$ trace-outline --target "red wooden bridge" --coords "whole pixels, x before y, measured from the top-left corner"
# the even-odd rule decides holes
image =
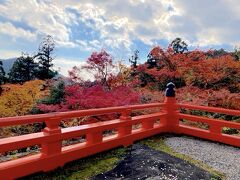
[[[24,176],[41,171],[48,171],[63,165],[68,162],[110,149],[121,146],[127,146],[138,140],[161,133],[172,133],[189,135],[219,142],[238,147],[240,147],[240,136],[229,135],[221,133],[224,127],[240,129],[240,123],[226,121],[188,114],[180,113],[180,109],[198,110],[231,115],[236,116],[240,116],[240,111],[220,108],[180,104],[175,101],[175,94],[170,87],[170,91],[166,91],[166,97],[164,103],[157,103],[137,105],[85,110],[74,111],[37,115],[32,115],[17,117],[0,118],[0,127],[28,124],[41,122],[45,122],[46,126],[42,132],[0,139],[0,153],[6,152],[36,145],[40,145],[40,153],[0,163],[0,175],[1,179],[12,179]],[[104,114],[121,113],[120,118],[108,121],[73,127],[63,128],[59,127],[61,120],[64,120],[78,117],[104,115]],[[197,122],[207,123],[209,129],[204,129],[193,127],[181,123],[181,119]],[[86,136],[86,141],[75,144],[66,146],[62,146],[62,141],[81,136]],[[159,108],[158,112],[131,117],[131,111],[148,109],[150,108]],[[118,130],[116,135],[103,136],[103,132],[109,130]],[[135,129],[131,128],[137,124],[141,124],[141,128]]]

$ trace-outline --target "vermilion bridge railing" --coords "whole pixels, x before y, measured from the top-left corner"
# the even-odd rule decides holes
[[[64,165],[65,163],[106,150],[121,146],[127,146],[138,140],[161,133],[167,133],[184,134],[220,142],[238,147],[240,147],[240,136],[228,135],[222,133],[222,128],[225,127],[240,129],[240,123],[226,121],[180,113],[180,108],[205,111],[240,116],[240,111],[227,109],[201,106],[197,106],[185,104],[178,104],[175,99],[174,94],[166,92],[167,97],[163,103],[157,103],[106,108],[85,110],[65,112],[17,117],[0,118],[0,127],[3,127],[15,125],[28,124],[40,122],[45,122],[46,126],[42,132],[0,139],[0,153],[6,152],[36,145],[40,145],[40,153],[0,163],[0,175],[1,179],[12,179],[41,171],[48,171]],[[67,128],[60,128],[60,124],[61,120],[79,117],[102,115],[112,113],[120,113],[121,115],[119,119]],[[189,126],[180,122],[182,119],[191,121],[207,123],[210,129],[206,130]],[[62,147],[62,141],[68,139],[82,136],[86,136],[87,141]],[[131,117],[131,112],[135,110],[147,109],[148,108],[159,108],[159,111],[154,113]],[[107,130],[113,130],[117,130],[117,134],[104,137],[103,132]],[[137,124],[141,124],[141,128],[137,129],[131,128]]]

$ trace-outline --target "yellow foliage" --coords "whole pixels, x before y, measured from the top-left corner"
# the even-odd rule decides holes
[[[33,81],[29,81],[23,84],[24,85],[14,84],[7,84],[2,86],[3,90],[3,92],[1,96],[0,97],[0,117],[18,116],[27,114],[33,107],[36,103],[36,101],[42,97],[44,92],[41,87],[43,87],[44,81],[40,80],[35,80]]]
[[[126,82],[128,80],[131,73],[131,68],[128,67],[120,62],[118,63],[119,73]]]
[[[120,62],[119,61],[117,65],[116,65],[118,73],[116,76],[111,76],[108,81],[109,81],[109,82],[111,86],[111,87],[115,87],[125,85],[129,83],[130,81],[131,69],[132,68],[128,67]]]

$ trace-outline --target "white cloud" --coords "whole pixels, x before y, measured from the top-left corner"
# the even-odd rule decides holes
[[[56,58],[53,62],[54,66],[54,69],[59,70],[59,73],[65,76],[68,76],[68,71],[72,69],[72,67],[77,66],[83,62],[78,62],[80,61],[64,58],[59,57],[61,58]]]
[[[4,50],[0,49],[0,59],[6,59],[13,58],[21,56],[21,52],[20,51],[8,50]]]
[[[69,36],[70,30],[67,26],[71,21],[71,17],[66,14],[65,10],[60,7],[56,6],[49,1],[24,0],[18,1],[14,0],[10,0],[5,3],[0,5],[0,15],[13,21],[27,24],[30,27],[34,29],[36,34],[40,36],[47,34],[52,35],[58,45],[66,45],[73,44],[69,40]]]
[[[76,40],[76,43],[81,50],[84,51],[90,51],[90,52],[94,51],[98,51],[102,48],[102,44],[97,40],[93,40],[89,41],[85,40]]]
[[[59,73],[67,77],[69,77],[68,75],[68,71],[70,71],[74,66],[81,67],[87,64],[86,63],[86,62],[74,60],[75,59],[71,59],[60,57],[61,58],[57,58],[53,61],[54,65],[54,69],[57,70],[58,70]],[[83,80],[94,80],[94,76],[92,74],[85,70],[81,70],[80,74],[79,74]]]
[[[103,48],[121,48],[121,50],[125,49],[125,52],[129,53],[133,44],[133,40],[138,39],[142,40],[147,44],[152,44],[152,39],[162,37],[163,33],[159,29],[157,25],[153,20],[165,12],[162,3],[158,1],[148,2],[150,1],[130,1],[126,0],[118,1],[101,2],[94,0],[90,0],[88,1],[84,0],[80,3],[77,1],[48,1],[24,0],[18,1],[10,0],[5,4],[0,5],[0,15],[8,18],[14,21],[22,22],[35,29],[38,35],[47,34],[52,35],[59,46],[70,47],[75,47],[79,45],[79,41],[87,41],[84,39],[79,39],[71,41],[70,38],[72,32],[70,26],[73,24],[79,24],[87,26],[99,32],[99,43],[96,48],[102,47]],[[80,13],[80,17],[70,11],[68,11],[69,9],[75,10]],[[91,50],[92,47],[84,49]],[[86,42],[87,45],[92,43],[90,42]]]
[[[21,38],[26,39],[30,41],[32,41],[36,39],[36,35],[33,33],[27,30],[23,30],[25,29],[15,27],[14,25],[8,22],[4,23],[1,23],[0,21],[0,32],[1,34],[5,34],[11,36],[15,38]]]
[[[169,22],[171,25],[169,29],[170,33],[175,28],[175,31],[179,34],[177,35],[190,39],[192,44],[197,44],[201,46],[226,44],[234,46],[240,43],[240,34],[238,30],[240,27],[240,14],[238,13],[240,9],[240,5],[239,1],[228,0],[222,1],[224,0],[200,0],[202,1],[192,0],[190,4],[188,0],[182,0],[180,1],[174,1],[173,6],[180,12],[179,17],[176,22],[173,16],[169,18]]]
[[[23,23],[32,28],[32,32],[9,23],[1,23],[0,25],[4,27],[0,29],[0,33],[9,35],[18,38],[26,38],[24,39],[38,38],[44,34],[49,34],[53,36],[58,46],[70,48],[78,48],[85,51],[99,50],[104,48],[115,54],[129,54],[134,46],[134,40],[141,40],[146,44],[152,46],[158,40],[164,39],[170,41],[177,37],[181,37],[191,45],[198,46],[217,45],[226,44],[234,46],[240,43],[240,35],[239,31],[240,25],[240,2],[233,0],[193,0],[190,2],[187,0],[176,1],[170,0],[123,0],[101,1],[97,0],[81,0],[81,4],[78,0],[52,0],[54,1],[44,0],[40,1],[34,0],[8,0],[7,3],[0,4],[0,15],[12,21]],[[74,33],[78,34],[82,31],[81,26],[90,28],[94,32],[98,34],[92,38],[84,37],[73,38]],[[72,25],[80,26],[73,32]]]

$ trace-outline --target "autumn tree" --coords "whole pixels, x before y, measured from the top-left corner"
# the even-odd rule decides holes
[[[107,80],[111,73],[114,67],[112,57],[104,50],[103,50],[99,52],[93,52],[89,58],[87,60],[87,65],[83,66],[82,69],[85,69],[92,73],[97,81],[100,81],[102,85],[107,85]]]
[[[0,117],[19,116],[28,114],[33,107],[36,103],[37,100],[43,97],[43,93],[46,93],[43,91],[41,91],[41,87],[44,83],[44,81],[38,80],[32,80],[34,81],[29,81],[22,84],[24,85],[14,84],[8,84],[2,85],[3,91],[3,92],[0,99]]]
[[[162,66],[166,66],[170,71],[174,71],[176,68],[172,62],[171,63],[171,59],[170,56],[172,55],[171,53],[167,51],[166,52],[159,46],[157,46],[153,48],[148,55],[148,58],[147,63],[149,64],[149,68],[155,68],[153,67],[161,68]]]
[[[17,58],[17,59],[14,63],[8,75],[9,75],[9,81],[13,83],[22,83],[26,81],[29,81],[35,79],[36,75],[37,65],[34,61],[32,57],[31,57],[27,54],[23,54],[21,57]]]
[[[188,46],[185,41],[184,42],[181,38],[177,38],[175,39],[171,42],[170,46],[170,48],[171,46],[174,51],[174,53],[182,53],[186,51],[188,51],[187,46]]]
[[[51,104],[45,103],[43,102],[38,105],[38,108],[43,112],[65,111],[72,110],[84,109],[97,108],[109,107],[127,105],[139,103],[140,98],[140,94],[129,87],[125,86],[120,86],[112,88],[110,91],[106,90],[103,86],[99,84],[89,87],[82,86],[79,84],[75,84],[73,85],[69,85],[65,86],[64,93],[64,99],[60,99],[62,101],[57,104]],[[53,91],[51,91],[50,96],[52,96]]]
[[[84,81],[81,76],[80,71],[81,73],[81,68],[76,66],[74,66],[70,71],[69,69],[68,74],[71,81],[75,83],[83,83]]]
[[[44,37],[42,42],[40,43],[37,55],[34,56],[35,59],[36,57],[39,61],[39,66],[38,73],[37,75],[39,79],[49,79],[53,78],[56,74],[57,73],[52,70],[51,69],[53,65],[52,60],[53,62],[54,57],[53,56],[55,48],[55,43],[53,38],[49,35],[48,35]]]
[[[131,68],[130,68],[124,64],[120,61],[116,64],[116,66],[117,74],[115,75],[112,74],[109,78],[108,81],[108,83],[110,86],[111,87],[126,86],[130,84],[132,71]]]

